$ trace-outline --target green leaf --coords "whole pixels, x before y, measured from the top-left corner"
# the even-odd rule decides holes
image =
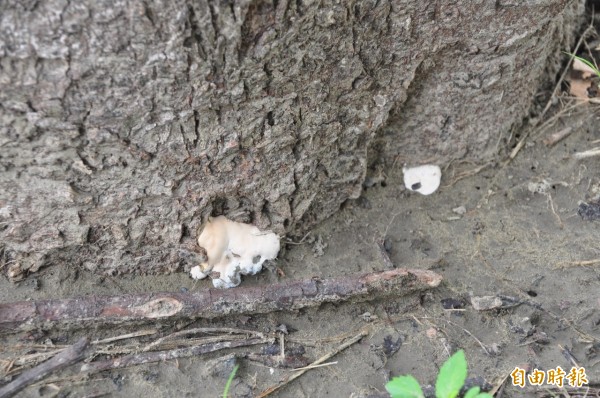
[[[586,59],[583,58],[570,53],[564,52],[568,55],[575,59],[577,59],[582,62],[588,66],[595,72],[598,77],[600,77],[600,70],[591,62]]]
[[[418,382],[414,377],[408,375],[406,376],[395,377],[385,385],[386,390],[389,392],[392,398],[424,398],[424,395],[420,386]]]
[[[473,387],[466,392],[463,398],[477,398],[480,393],[480,387],[476,386],[474,387]]]
[[[459,350],[447,360],[441,368],[435,384],[436,398],[456,398],[467,377],[467,364],[464,352],[463,350]]]
[[[235,366],[229,376],[225,386],[223,394],[223,398],[228,398],[229,392],[230,387],[232,382],[239,367],[239,365],[235,365]]]
[[[480,391],[480,387],[476,386],[468,390],[463,397],[464,398],[493,398],[492,394],[486,393],[481,393]]]

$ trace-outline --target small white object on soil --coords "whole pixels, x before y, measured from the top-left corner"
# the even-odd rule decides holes
[[[418,192],[424,195],[429,195],[435,192],[439,187],[441,179],[441,170],[439,166],[435,165],[424,165],[410,168],[403,167],[404,183],[407,189]]]
[[[198,239],[198,244],[207,251],[208,262],[194,267],[190,271],[192,278],[197,279],[202,279],[211,274],[214,287],[219,288],[231,288],[239,285],[241,281],[241,275],[254,275],[262,269],[262,264],[267,260],[272,260],[277,257],[280,247],[280,240],[278,235],[269,231],[262,232],[255,226],[229,220],[222,215],[207,222]],[[214,273],[219,273],[218,277],[213,277]]]
[[[466,210],[465,206],[460,206],[453,209],[451,210],[455,213],[460,215],[464,215],[465,214],[467,210]]]
[[[528,190],[533,193],[546,194],[547,192],[550,188],[552,184],[548,181],[544,179],[540,182],[529,182],[528,185]]]
[[[494,309],[502,307],[503,304],[501,298],[494,296],[481,296],[477,297],[473,296],[475,297],[471,297],[471,303],[474,309],[478,311],[485,311]]]

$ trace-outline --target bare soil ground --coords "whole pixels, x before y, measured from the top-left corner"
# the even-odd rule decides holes
[[[286,279],[324,278],[386,269],[386,264],[378,243],[384,242],[394,266],[433,269],[444,278],[441,286],[416,296],[357,304],[327,305],[294,313],[274,313],[263,316],[233,316],[217,321],[197,321],[184,327],[235,327],[280,335],[277,327],[287,326],[286,352],[300,364],[311,362],[340,345],[344,339],[365,331],[368,335],[327,361],[335,363],[313,369],[269,396],[278,397],[352,397],[379,396],[391,375],[412,374],[423,384],[433,384],[440,365],[457,349],[465,349],[470,376],[483,378],[492,388],[501,388],[502,396],[558,396],[566,390],[553,390],[549,385],[521,388],[512,386],[509,374],[515,368],[549,370],[560,366],[568,372],[575,365],[584,367],[591,387],[600,381],[599,221],[584,220],[578,214],[579,202],[591,203],[600,196],[599,157],[577,160],[571,155],[589,149],[600,137],[595,107],[580,106],[544,132],[531,127],[525,145],[512,162],[481,165],[454,164],[444,171],[441,189],[431,196],[422,196],[404,189],[400,163],[388,168],[359,199],[346,204],[339,213],[312,231],[300,244],[288,244],[276,264],[256,277],[245,277],[243,284],[267,284]],[[24,389],[20,397],[144,396],[149,397],[219,396],[235,363],[241,364],[229,395],[252,398],[293,372],[253,360],[220,354],[161,362],[66,379],[69,373],[51,375],[52,380]],[[114,294],[155,291],[198,291],[211,286],[209,281],[195,282],[184,273],[167,276],[102,277],[62,264],[47,268],[17,285],[0,278],[0,302],[97,294]],[[81,334],[97,340],[144,328],[94,330],[3,336],[0,347],[0,370],[6,380],[21,368],[13,359],[75,342]],[[181,329],[184,325],[158,325],[159,334],[118,341],[107,347],[112,354],[134,351],[160,336]],[[503,298],[503,307],[485,311],[472,306],[472,297],[494,296]],[[576,126],[570,136],[550,148],[541,140],[567,126]],[[228,351],[236,353],[279,353],[279,343]],[[513,138],[523,139],[525,132]]]

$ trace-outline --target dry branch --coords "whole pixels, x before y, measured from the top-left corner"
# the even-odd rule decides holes
[[[573,126],[569,126],[565,128],[548,136],[548,137],[543,140],[543,143],[547,146],[552,146],[568,136],[573,132]]]
[[[196,334],[204,334],[225,333],[227,337],[227,335],[236,335],[234,334],[251,336],[257,338],[261,338],[265,336],[262,333],[254,331],[232,328],[194,328],[180,331],[173,333],[167,336],[162,337],[147,345],[142,349],[143,352],[150,351],[155,348],[160,346],[167,341],[169,341],[182,336],[188,336]],[[218,337],[222,339],[222,336]]]
[[[269,343],[271,343],[275,340],[271,338],[252,338],[248,339],[233,341],[226,341],[190,347],[180,348],[165,351],[145,352],[127,355],[108,360],[98,361],[93,362],[82,365],[80,372],[91,373],[99,372],[104,370],[121,368],[148,363],[159,362],[181,358],[206,354],[212,352],[224,349],[230,348]]]
[[[60,370],[82,359],[84,351],[88,344],[87,338],[81,338],[78,342],[62,351],[47,361],[19,375],[15,380],[0,388],[0,398],[3,398],[12,396],[29,385],[43,379],[55,371]]]
[[[265,286],[247,287],[226,290],[210,289],[194,293],[161,293],[133,294],[118,296],[89,296],[71,299],[30,301],[0,304],[0,332],[11,332],[35,329],[47,329],[59,325],[63,328],[77,328],[101,324],[118,324],[128,322],[155,322],[162,319],[171,321],[178,318],[214,318],[232,314],[251,314],[266,313],[281,310],[296,310],[307,307],[317,306],[326,302],[337,302],[349,300],[364,301],[391,296],[401,296],[416,291],[438,286],[441,281],[441,276],[429,270],[411,269],[396,269],[387,271],[322,280],[315,279],[296,281]]]
[[[574,153],[572,156],[575,159],[579,160],[583,159],[600,155],[600,147],[596,147],[594,148],[586,151]]]

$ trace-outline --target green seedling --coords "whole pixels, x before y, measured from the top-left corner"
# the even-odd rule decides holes
[[[233,380],[239,367],[239,365],[235,365],[235,366],[229,376],[224,389],[223,396],[221,397],[225,398],[228,398],[229,391]]]
[[[459,350],[448,359],[442,366],[439,372],[435,385],[435,393],[437,398],[456,398],[464,385],[467,375],[467,363],[463,349]],[[385,386],[392,398],[425,398],[424,394],[417,380],[413,376],[407,375],[394,378],[389,382]],[[464,398],[493,398],[490,394],[480,392],[480,387],[473,387],[464,394]]]
[[[583,58],[571,53],[565,52],[565,54],[569,55],[571,58],[576,59],[580,61],[592,69],[597,76],[599,79],[600,77],[600,71],[596,65],[590,61],[584,58]],[[600,82],[598,86],[600,87]]]

